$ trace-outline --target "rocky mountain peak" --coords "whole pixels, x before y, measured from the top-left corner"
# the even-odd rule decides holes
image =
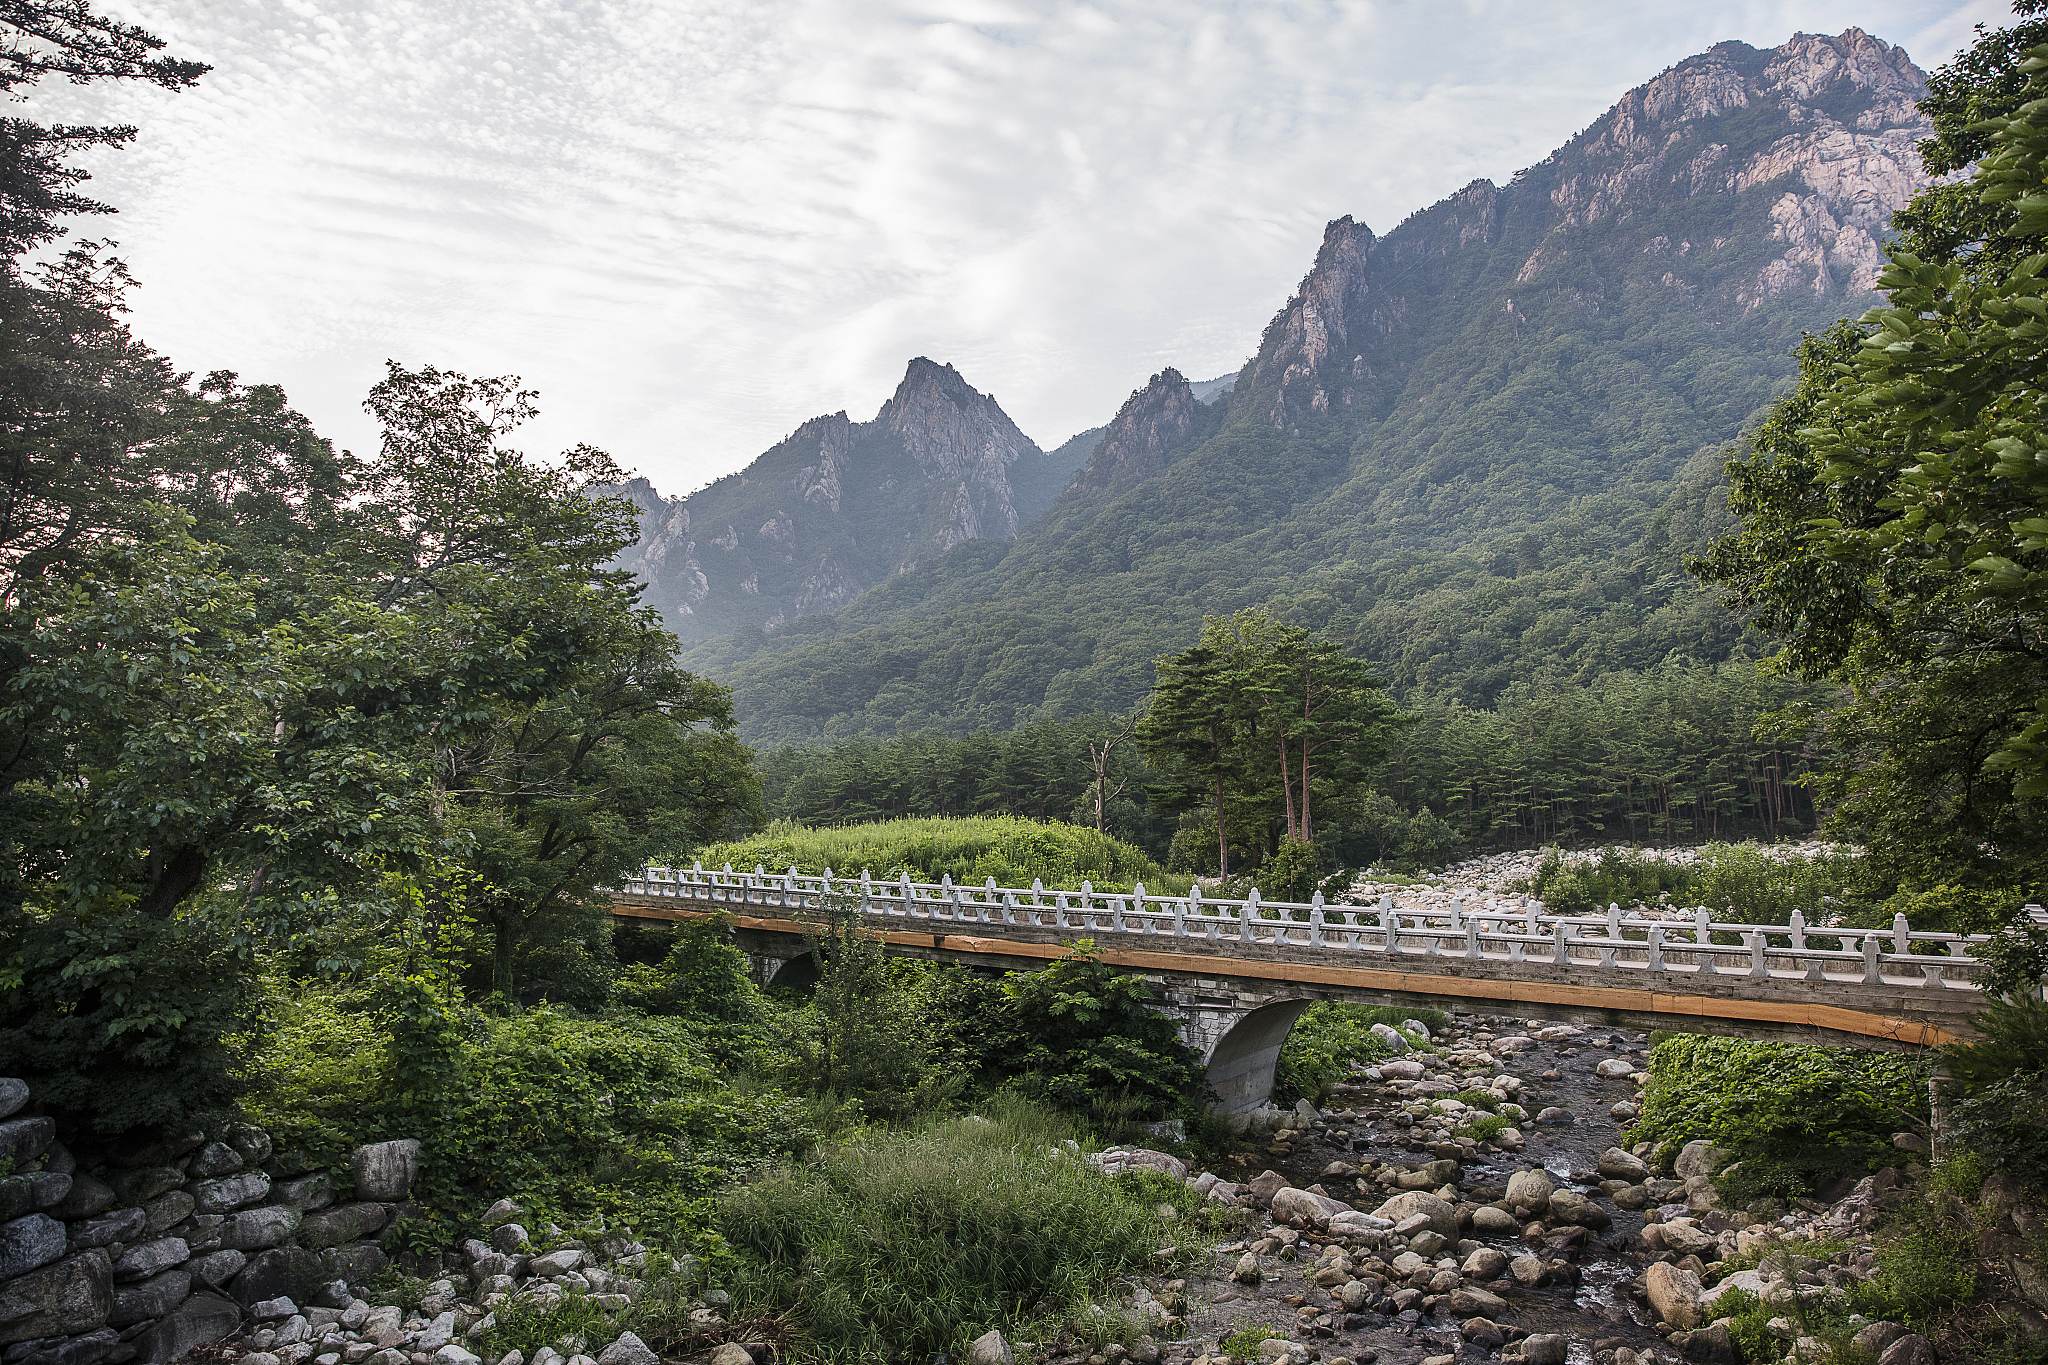
[[[1133,391],[1105,431],[1091,458],[1075,477],[1070,488],[1082,490],[1118,490],[1154,476],[1214,428],[1213,411],[1196,400],[1191,383],[1176,369],[1169,367],[1152,376],[1144,387]]]
[[[990,395],[982,394],[969,385],[950,364],[942,365],[921,356],[910,361],[899,387],[878,413],[872,426],[896,438],[928,478],[996,480],[1018,459],[1042,453],[1016,426]],[[978,526],[966,538],[982,535],[1014,536],[1017,528],[1015,510],[991,505],[982,510],[997,517],[987,530],[979,529],[981,514],[970,519]]]

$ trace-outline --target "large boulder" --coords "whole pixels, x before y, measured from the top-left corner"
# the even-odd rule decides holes
[[[296,1210],[280,1206],[268,1206],[240,1211],[230,1217],[223,1230],[222,1243],[225,1248],[250,1252],[278,1246],[290,1239],[300,1226],[303,1217]]]
[[[1448,1306],[1452,1315],[1459,1318],[1484,1317],[1497,1320],[1509,1312],[1509,1305],[1505,1300],[1485,1290],[1470,1286],[1463,1286],[1450,1291]]]
[[[1541,1216],[1546,1212],[1555,1189],[1554,1182],[1547,1171],[1540,1168],[1516,1172],[1509,1180],[1505,1194],[1505,1202],[1518,1214],[1524,1216]]]
[[[205,1144],[193,1158],[185,1173],[193,1179],[206,1180],[237,1174],[243,1170],[245,1163],[243,1156],[226,1142],[214,1141]]]
[[[1292,1224],[1323,1226],[1335,1215],[1352,1211],[1349,1204],[1287,1185],[1275,1193],[1270,1202],[1271,1215],[1276,1223],[1284,1222]]]
[[[28,1213],[50,1209],[66,1199],[74,1182],[73,1175],[45,1170],[0,1178],[0,1222],[9,1221]]]
[[[190,1272],[175,1268],[136,1284],[117,1286],[108,1320],[110,1325],[120,1327],[161,1318],[174,1310],[190,1296],[193,1278]]]
[[[1429,1217],[1428,1229],[1454,1242],[1460,1236],[1456,1208],[1436,1195],[1425,1191],[1411,1191],[1397,1194],[1374,1211],[1375,1216],[1387,1219],[1397,1226],[1413,1216],[1422,1215]]]
[[[1591,1199],[1582,1194],[1567,1190],[1555,1190],[1548,1200],[1548,1214],[1550,1221],[1594,1229],[1610,1227],[1613,1219]]]
[[[992,1330],[969,1344],[964,1357],[965,1365],[1013,1365],[1015,1357],[1013,1348],[1000,1331]]]
[[[1695,1140],[1684,1145],[1674,1162],[1674,1174],[1683,1180],[1695,1176],[1711,1176],[1722,1165],[1726,1163],[1729,1154],[1705,1140]]]
[[[406,1200],[419,1170],[420,1143],[415,1139],[398,1139],[358,1147],[350,1156],[350,1167],[358,1199],[391,1203]]]
[[[164,1365],[183,1356],[196,1347],[222,1340],[236,1330],[241,1320],[240,1310],[234,1303],[210,1294],[199,1294],[187,1299],[180,1308],[134,1339],[139,1365]]]
[[[191,1188],[198,1211],[205,1213],[228,1213],[258,1203],[270,1193],[270,1178],[259,1171],[250,1171],[215,1179],[203,1180]],[[222,1144],[214,1144],[228,1150]]]
[[[1618,1147],[1610,1147],[1598,1157],[1597,1172],[1602,1178],[1626,1180],[1631,1184],[1639,1184],[1650,1177],[1650,1169],[1642,1159]]]
[[[110,1245],[117,1242],[127,1244],[146,1238],[149,1222],[147,1213],[141,1208],[125,1208],[94,1219],[82,1220],[73,1224],[70,1230],[70,1240],[73,1246],[80,1248]]]
[[[90,1332],[104,1325],[112,1304],[112,1265],[105,1251],[95,1248],[67,1258],[0,1285],[0,1344]]]
[[[147,1231],[152,1234],[161,1234],[192,1215],[196,1207],[194,1197],[181,1190],[166,1193],[144,1207]]]
[[[300,1225],[299,1241],[304,1245],[318,1249],[337,1246],[367,1237],[383,1229],[388,1217],[387,1207],[374,1203],[361,1202],[342,1205],[305,1215]]]
[[[185,1179],[183,1172],[174,1166],[147,1166],[122,1172],[113,1180],[113,1188],[121,1201],[131,1205],[142,1205],[182,1185]]]
[[[1693,1273],[1666,1262],[1659,1261],[1650,1265],[1645,1276],[1647,1297],[1658,1320],[1678,1329],[1688,1329],[1698,1325],[1701,1317],[1702,1288],[1698,1279]]]
[[[1387,1047],[1389,1051],[1397,1055],[1408,1052],[1411,1046],[1398,1030],[1385,1023],[1376,1023],[1369,1028],[1371,1033]]]
[[[56,1217],[68,1221],[95,1216],[119,1202],[119,1197],[115,1190],[104,1182],[89,1175],[74,1173],[69,1191],[52,1211]]]
[[[114,1265],[112,1273],[115,1280],[124,1283],[146,1279],[187,1260],[191,1253],[188,1243],[182,1238],[167,1237],[129,1245]]]
[[[236,1302],[251,1304],[301,1291],[304,1285],[323,1279],[321,1259],[315,1253],[300,1247],[289,1246],[265,1250],[249,1257],[245,1265],[233,1276],[230,1291]]]
[[[37,1212],[0,1225],[0,1280],[22,1275],[55,1261],[64,1253],[66,1245],[65,1224]]]
[[[0,1161],[8,1161],[17,1166],[42,1154],[55,1140],[55,1122],[47,1116],[30,1116],[0,1120]]]
[[[30,1090],[26,1083],[16,1077],[0,1078],[0,1119],[11,1117],[28,1101]]]
[[[1266,1170],[1245,1186],[1251,1195],[1255,1204],[1261,1208],[1269,1207],[1272,1199],[1279,1190],[1288,1187],[1288,1182],[1285,1177],[1274,1171]]]

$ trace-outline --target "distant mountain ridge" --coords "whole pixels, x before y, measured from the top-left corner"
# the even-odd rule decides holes
[[[1478,180],[1379,237],[1347,216],[1330,224],[1311,270],[1279,311],[1223,402],[1201,406],[1184,377],[1167,370],[1132,395],[1044,514],[1009,542],[958,540],[832,611],[762,634],[697,637],[690,664],[733,684],[745,734],[792,741],[925,728],[961,729],[1124,705],[1143,694],[1154,656],[1187,643],[1203,614],[1266,602],[1350,639],[1409,686],[1453,675],[1490,690],[1499,675],[1444,660],[1507,651],[1569,679],[1589,668],[1637,667],[1691,638],[1710,656],[1736,636],[1706,619],[1677,568],[1681,539],[1715,525],[1713,456],[1788,380],[1798,336],[1867,307],[1889,216],[1926,182],[1914,145],[1931,130],[1914,105],[1926,81],[1904,52],[1853,28],[1836,37],[1800,34],[1774,50],[1724,42],[1629,92],[1585,132],[1502,187]],[[1409,658],[1409,643],[1385,632],[1388,592],[1468,592],[1567,562],[1585,563],[1584,586],[1487,619],[1513,638],[1452,640],[1433,663]],[[1627,619],[1691,621],[1681,634],[1643,628],[1615,647]]]
[[[648,583],[647,597],[686,642],[737,629],[774,629],[798,617],[833,611],[880,581],[972,539],[1007,540],[1048,506],[1087,452],[1069,444],[1050,457],[1018,429],[992,396],[975,391],[953,368],[919,356],[871,422],[851,422],[844,411],[811,419],[747,467],[685,498],[663,499],[644,478],[622,488],[641,508],[641,540],[618,561]]]

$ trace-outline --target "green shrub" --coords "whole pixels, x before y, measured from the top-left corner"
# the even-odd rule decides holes
[[[1553,913],[1575,915],[1600,913],[1610,902],[1628,906],[1641,902],[1652,902],[1668,892],[1675,899],[1683,899],[1691,885],[1692,871],[1685,866],[1633,850],[1604,849],[1595,864],[1568,862],[1560,849],[1547,850],[1528,888]]]
[[[907,873],[914,881],[935,882],[948,875],[956,884],[980,886],[992,876],[999,886],[1029,887],[1035,877],[1048,889],[1075,891],[1085,879],[1098,890],[1127,892],[1140,880],[1155,894],[1185,894],[1193,879],[1169,874],[1137,848],[1091,828],[1005,816],[906,819],[815,829],[780,820],[755,838],[707,846],[696,856],[707,869],[729,865],[750,873],[757,864],[778,875],[793,865],[802,875],[819,875],[827,868],[856,882],[864,869],[876,880],[895,880]]]
[[[8,1073],[27,1081],[37,1101],[63,1125],[108,1135],[135,1129],[184,1131],[221,1124],[258,1079],[243,1045],[257,1030],[265,1000],[248,954],[227,934],[197,920],[162,922],[127,913],[58,913],[43,918],[18,909],[0,913],[0,1055]]]
[[[1467,1089],[1458,1093],[1452,1097],[1470,1107],[1476,1108],[1490,1113],[1495,1110],[1500,1102],[1500,1097],[1491,1091]]]
[[[1706,1138],[1736,1154],[1749,1189],[1768,1194],[1801,1193],[1834,1175],[1869,1170],[1892,1159],[1891,1134],[1926,1115],[1926,1060],[1906,1054],[1678,1035],[1658,1041],[1650,1053],[1651,1080],[1642,1095],[1642,1114],[1632,1134],[1637,1141],[1669,1142]]]
[[[1263,1342],[1270,1340],[1284,1340],[1283,1334],[1264,1327],[1249,1326],[1239,1328],[1222,1339],[1220,1346],[1224,1354],[1231,1360],[1241,1362],[1252,1362],[1260,1359],[1259,1348]]]
[[[1266,859],[1253,874],[1263,898],[1294,903],[1308,902],[1319,887],[1318,873],[1322,863],[1321,854],[1314,844],[1285,837],[1276,853]]]
[[[1824,915],[1839,915],[1843,922],[1858,922],[1869,917],[1862,909],[1868,893],[1868,877],[1862,857],[1842,849],[1830,849],[1808,856],[1785,856],[1755,843],[1712,843],[1703,848],[1691,879],[1689,903],[1705,906],[1719,916],[1732,913],[1740,923],[1787,924],[1794,910],[1801,911],[1810,922]]]
[[[806,1349],[827,1360],[927,1360],[993,1327],[1043,1340],[1038,1328],[1078,1313],[1114,1281],[1152,1266],[1154,1252],[1173,1229],[1192,1228],[1198,1202],[1184,1186],[1151,1172],[1105,1181],[1090,1172],[1074,1147],[1059,1144],[1074,1133],[1069,1119],[1013,1100],[989,1105],[986,1116],[933,1125],[920,1133],[836,1148],[815,1161],[731,1192],[719,1204],[719,1225],[738,1260],[732,1279],[735,1312],[780,1314],[802,1330]],[[1182,1217],[1162,1225],[1159,1204],[1173,1204]]]
[[[1487,1141],[1503,1130],[1511,1126],[1510,1120],[1502,1115],[1486,1113],[1464,1125],[1460,1130],[1462,1134],[1480,1142]]]
[[[758,991],[751,981],[747,957],[733,942],[730,916],[718,915],[677,923],[667,954],[658,967],[634,966],[626,968],[612,986],[611,1002],[650,1015],[682,1016],[728,1024],[750,1023],[760,1017],[762,1007]]]
[[[1328,1094],[1331,1086],[1348,1074],[1354,1064],[1375,1062],[1391,1055],[1387,1045],[1369,1031],[1381,1012],[1369,1007],[1327,1001],[1314,1003],[1299,1017],[1283,1043],[1275,1073],[1274,1102],[1284,1105],[1305,1097],[1319,1104]]]
[[[317,1164],[339,1169],[349,1148],[362,1141],[412,1135],[424,1143],[418,1196],[444,1232],[503,1194],[567,1223],[600,1216],[673,1244],[687,1244],[707,1219],[709,1197],[733,1181],[806,1150],[816,1139],[805,1102],[777,1093],[736,1091],[714,1069],[705,1035],[719,1030],[690,1020],[623,1013],[592,1020],[546,1006],[493,1017],[455,1006],[447,1011],[457,1035],[448,1084],[432,1105],[410,1104],[390,1087],[393,1035],[371,990],[326,991],[299,986],[263,1056],[280,1081],[248,1107],[249,1117],[271,1131],[282,1149],[303,1149]]]
[[[1070,1113],[1092,1113],[1102,1118],[1163,1117],[1209,1097],[1200,1055],[1181,1041],[1176,1024],[1155,1009],[1150,986],[1143,978],[1111,968],[1095,955],[1093,941],[1083,939],[1040,973],[1011,973],[1004,986],[1011,1023],[1025,1044],[1020,1053],[1004,1065],[1013,1085],[1036,1100]]]

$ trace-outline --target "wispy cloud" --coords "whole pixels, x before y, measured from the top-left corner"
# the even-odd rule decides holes
[[[1476,176],[1500,179],[1543,155],[1663,66],[1727,38],[1771,46],[1793,33],[1863,26],[1931,65],[2008,12],[1993,0],[1742,0],[1711,7],[1523,0],[1096,0],[360,0],[156,0],[112,6],[217,68],[194,93],[47,91],[44,112],[141,124],[137,146],[96,161],[94,189],[123,212],[86,230],[116,236],[140,278],[138,329],[184,365],[279,381],[324,430],[363,450],[375,439],[357,405],[386,357],[522,376],[543,395],[535,449],[589,439],[678,492],[738,467],[808,416],[838,408],[868,417],[915,353],[953,362],[1044,444],[1106,419],[1129,389],[1168,362],[1198,377],[1234,369],[1310,260],[1325,221],[1348,212],[1381,231]]]

